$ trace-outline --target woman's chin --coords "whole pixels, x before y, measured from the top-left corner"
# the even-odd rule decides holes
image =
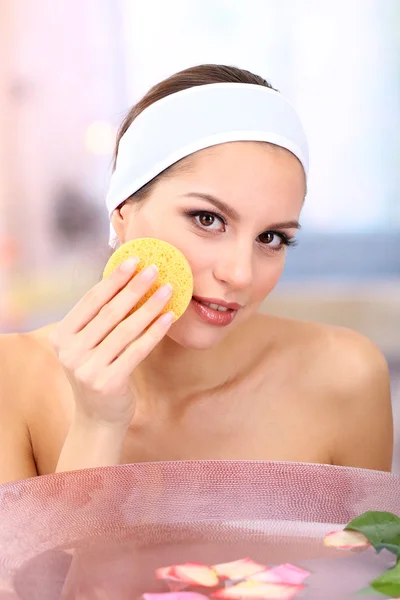
[[[167,335],[175,343],[187,349],[200,350],[206,350],[211,348],[218,344],[224,337],[222,334],[217,335],[205,332],[194,331],[189,331],[181,329],[177,329],[171,328]]]
[[[198,350],[207,350],[219,344],[228,334],[232,327],[218,327],[195,322],[188,315],[184,314],[170,329],[167,335],[170,339],[184,348]]]

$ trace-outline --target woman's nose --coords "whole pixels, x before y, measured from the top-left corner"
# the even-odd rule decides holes
[[[250,286],[252,282],[253,272],[252,257],[252,253],[251,249],[240,247],[234,248],[230,247],[226,252],[217,256],[214,269],[214,275],[216,279],[227,284],[234,289],[244,289]]]

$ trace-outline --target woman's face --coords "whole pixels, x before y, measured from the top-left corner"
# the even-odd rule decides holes
[[[216,344],[232,330],[256,312],[260,304],[276,285],[283,270],[288,243],[294,238],[305,193],[305,176],[300,162],[287,150],[259,142],[234,142],[219,145],[197,152],[180,163],[177,169],[156,183],[145,201],[139,204],[128,203],[114,213],[113,222],[121,242],[142,237],[152,237],[167,241],[181,250],[189,262],[194,276],[194,298],[185,313],[169,330],[169,337],[186,348],[206,349]],[[234,303],[233,309],[215,311],[215,305]],[[202,303],[214,304],[214,308]]]

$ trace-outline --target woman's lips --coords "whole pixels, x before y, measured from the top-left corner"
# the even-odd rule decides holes
[[[227,326],[232,322],[236,315],[240,305],[231,303],[231,304],[219,302],[217,301],[213,302],[209,299],[203,301],[213,304],[218,304],[228,309],[225,311],[220,311],[204,304],[197,297],[193,297],[191,302],[196,312],[206,323],[217,326]],[[232,306],[239,307],[237,308],[229,308]]]
[[[226,308],[232,309],[237,311],[238,310],[243,307],[242,306],[242,305],[237,303],[231,302],[227,302],[221,299],[212,298],[200,297],[194,294],[193,298],[197,301],[204,304],[215,304],[223,307]]]

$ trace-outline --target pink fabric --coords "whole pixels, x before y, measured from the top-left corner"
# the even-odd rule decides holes
[[[301,598],[340,599],[363,587],[393,561],[390,554],[384,552],[377,556],[371,548],[361,554],[324,548],[323,537],[366,510],[386,510],[400,515],[400,475],[365,470],[309,464],[255,461],[180,461],[174,462],[136,464],[53,475],[0,486],[0,600],[70,600],[74,599],[99,600],[132,600],[144,593],[157,593],[170,591],[156,577],[156,569],[186,562],[218,564],[247,557],[271,567],[278,564],[291,563],[311,571]]]

